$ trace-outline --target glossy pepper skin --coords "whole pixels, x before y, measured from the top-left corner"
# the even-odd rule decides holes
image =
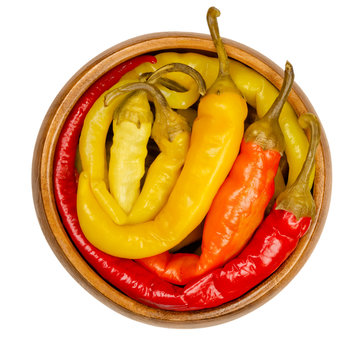
[[[104,252],[117,256],[136,259],[154,255],[171,248],[180,242],[201,223],[211,205],[211,201],[230,170],[238,152],[242,136],[243,122],[246,116],[246,105],[241,100],[241,96],[231,95],[222,97],[214,95],[212,101],[207,98],[199,104],[198,117],[194,122],[189,149],[183,169],[166,204],[153,221],[134,225],[117,226],[98,203],[91,190],[89,177],[86,172],[82,173],[79,180],[78,199],[78,216],[82,227],[88,240]],[[223,108],[230,109],[224,112]]]
[[[195,310],[214,307],[222,304],[228,301],[239,297],[257,285],[275,271],[288,257],[296,247],[300,238],[305,234],[311,223],[311,217],[304,217],[298,220],[292,213],[282,210],[273,209],[269,215],[260,226],[253,237],[250,242],[239,256],[225,265],[222,269],[217,269],[202,277],[201,279],[187,285],[184,290],[184,299],[186,303],[190,304],[191,310]]]
[[[307,231],[316,213],[316,207],[308,186],[315,162],[315,153],[320,140],[320,128],[317,118],[312,114],[304,114],[300,117],[299,122],[311,127],[311,138],[308,153],[300,173],[294,183],[280,194],[271,212],[258,229],[251,241],[238,257],[226,264],[224,268],[213,271],[200,280],[186,286],[184,290],[184,300],[191,305],[192,310],[212,307],[222,304],[228,300],[237,298],[245,293],[264,280],[276,270],[288,257],[295,249],[299,240]]]
[[[232,81],[228,81],[228,68],[225,72],[220,65],[219,77],[201,100],[198,107],[198,115],[193,124],[189,148],[183,168],[165,205],[153,220],[135,225],[116,225],[101,207],[92,191],[92,179],[97,178],[103,183],[104,165],[104,142],[107,130],[106,124],[97,121],[93,124],[89,122],[85,122],[80,141],[80,153],[86,154],[89,170],[83,163],[84,171],[80,174],[77,200],[77,208],[80,225],[87,239],[96,247],[109,254],[125,258],[138,259],[155,255],[170,249],[179,243],[191,233],[203,220],[210,207],[212,200],[228,174],[239,151],[243,133],[244,121],[247,114],[247,104]],[[100,148],[100,153],[94,150]]]
[[[254,123],[247,129],[241,148],[240,154],[237,158],[229,175],[219,190],[214,199],[206,218],[202,240],[202,252],[200,257],[193,254],[162,254],[154,257],[138,260],[142,265],[155,273],[160,277],[170,282],[182,285],[217,267],[221,266],[240,252],[261,222],[266,208],[274,192],[274,179],[277,172],[281,154],[284,148],[284,140],[278,124],[278,118],[292,86],[294,76],[291,64],[286,64],[285,78],[279,95],[266,115],[260,120]]]
[[[183,288],[176,287],[161,280],[132,261],[113,257],[102,252],[89,243],[84,236],[79,226],[76,209],[76,194],[77,188],[75,172],[75,165],[76,149],[82,124],[87,111],[96,98],[107,86],[110,79],[106,74],[80,98],[67,120],[59,137],[54,160],[54,192],[61,218],[67,231],[82,255],[96,271],[108,281],[126,294],[143,303],[156,308],[179,311],[192,310],[211,307],[215,303],[220,304],[233,300],[238,295],[233,293],[230,284],[232,276],[227,275],[227,291],[220,293],[204,291],[213,287],[211,272],[208,276],[205,284],[204,277]],[[151,57],[141,57],[119,66],[121,72],[127,71],[129,67],[143,61],[152,61]],[[286,236],[283,241],[291,241],[295,249],[294,241]],[[280,251],[277,256],[284,260],[285,257]],[[270,273],[262,273],[264,278],[270,275]],[[294,236],[301,236],[303,230]],[[289,224],[295,224],[288,219]],[[235,274],[240,282],[239,275]],[[196,286],[198,290],[195,295]],[[247,291],[243,290],[238,293]]]

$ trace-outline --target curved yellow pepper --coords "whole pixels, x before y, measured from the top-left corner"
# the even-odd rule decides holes
[[[134,259],[152,256],[172,248],[180,242],[200,224],[207,212],[216,193],[229,172],[238,153],[243,133],[243,124],[247,114],[247,108],[246,103],[233,83],[229,80],[228,67],[221,66],[218,79],[212,86],[209,92],[201,99],[198,109],[198,116],[193,124],[190,145],[184,166],[167,202],[154,220],[135,225],[126,225],[120,226],[115,224],[99,204],[94,195],[91,186],[92,176],[104,174],[104,163],[97,164],[93,170],[88,172],[85,164],[79,180],[77,203],[79,221],[85,235],[91,243],[104,252],[117,256]],[[80,152],[86,147],[92,154],[87,156],[93,161],[97,157],[104,160],[104,134],[100,135],[101,143],[95,139],[95,135],[110,125],[104,119],[101,126],[86,120],[81,137]],[[122,80],[127,82],[128,78]]]
[[[129,215],[127,224],[135,224],[145,222],[153,219],[165,204],[179,176],[186,157],[189,146],[190,136],[189,132],[181,132],[172,142],[163,140],[159,147],[161,152],[156,158],[151,165],[146,176],[145,182],[141,192],[134,205]]]
[[[147,155],[147,144],[151,134],[153,115],[148,100],[146,92],[142,91],[138,91],[125,99],[125,101],[114,114],[113,129],[113,141],[110,152],[109,168],[108,173],[110,192],[127,215],[130,212],[139,195],[140,181],[145,172],[145,159]]]
[[[118,104],[123,98],[123,93],[116,97],[106,108],[97,101],[86,118],[86,124],[93,124],[98,132],[90,142],[84,137],[89,134],[84,127],[81,135],[79,148],[83,171],[87,172],[93,194],[103,209],[117,225],[133,224],[153,219],[165,203],[173,187],[183,165],[189,145],[190,137],[190,129],[187,121],[182,115],[175,112],[167,105],[163,109],[156,101],[156,118],[151,131],[152,115],[148,102],[146,91],[139,91],[121,103],[119,116],[120,124],[114,123],[114,142],[111,148],[111,154],[109,166],[109,180],[110,192],[107,186],[107,175],[106,163],[104,159],[104,149],[95,153],[93,149],[97,139],[103,140],[106,127],[98,123],[100,113],[104,122],[112,121],[113,103]],[[144,173],[144,162],[146,154],[146,145],[150,131],[161,152],[150,166],[142,191],[139,196],[140,179]],[[168,132],[173,134],[172,142],[168,140]],[[132,121],[139,122],[139,128]],[[121,112],[126,112],[125,116],[121,116]],[[164,124],[171,119],[170,124]],[[139,84],[143,86],[150,86],[145,84]],[[125,85],[131,85],[125,81]]]
[[[86,117],[80,141],[79,151],[83,167],[89,174],[90,186],[96,199],[111,218],[117,224],[136,223],[153,219],[167,200],[168,196],[174,185],[184,161],[189,141],[189,135],[187,131],[171,142],[163,140],[167,135],[158,136],[156,141],[161,151],[158,157],[151,165],[145,181],[144,187],[138,200],[140,185],[139,181],[144,171],[144,154],[146,157],[146,145],[149,131],[151,131],[151,120],[152,115],[145,93],[131,96],[124,101],[125,94],[120,94],[109,106],[104,106],[104,98],[114,90],[134,82],[140,75],[133,71],[128,77],[124,78],[100,97],[95,103]],[[105,131],[113,119],[113,111],[127,115],[127,120],[114,125],[114,138],[109,165],[109,187],[108,182],[106,162],[103,153],[103,145],[106,140]],[[198,98],[200,92],[205,94],[205,85],[200,75],[192,68],[180,66],[180,70],[178,70],[179,64],[173,64],[162,69],[156,75],[175,71],[187,71],[195,80],[191,92]],[[180,123],[184,122],[184,117],[173,112],[170,107],[166,104],[172,114],[172,123],[167,127],[170,132],[178,128]],[[161,120],[158,110],[153,131],[157,124],[164,123],[166,119]],[[182,110],[190,120],[189,114],[190,109]],[[152,76],[147,81],[153,83],[157,77]],[[85,135],[93,139],[90,141],[84,141]],[[133,122],[138,122],[138,128]],[[134,146],[136,142],[140,146]],[[189,98],[186,94],[187,103]]]
[[[156,111],[156,115],[152,130],[152,137],[159,147],[160,153],[152,163],[148,171],[143,188],[129,211],[128,218],[126,223],[133,224],[152,220],[162,208],[174,186],[185,160],[190,142],[190,127],[186,118],[170,108],[160,91],[155,87],[146,83],[134,83],[129,85],[115,90],[107,95],[105,99],[106,102],[110,101],[123,93],[140,90],[141,92],[148,93],[153,99]],[[136,110],[141,113],[147,113],[147,97],[146,100],[146,107],[142,106]],[[119,175],[121,183],[121,177],[128,177],[127,168]],[[130,176],[135,181],[137,177],[133,177],[131,173]],[[138,192],[141,184],[137,184]],[[138,114],[134,117],[138,120]],[[141,164],[144,166],[144,158]],[[137,96],[132,94],[131,98]],[[135,163],[139,160],[135,158]]]

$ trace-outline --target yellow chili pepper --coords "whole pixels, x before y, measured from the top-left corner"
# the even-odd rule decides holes
[[[219,32],[214,30],[214,13],[210,13],[207,20],[219,55],[220,64],[218,77],[207,93],[200,101],[198,109],[198,116],[193,125],[190,146],[183,169],[165,205],[154,220],[135,225],[126,225],[120,226],[114,223],[101,207],[94,196],[90,186],[90,179],[91,173],[87,173],[85,165],[79,180],[77,203],[79,221],[85,235],[91,243],[104,252],[121,257],[137,259],[158,254],[175,246],[200,224],[207,212],[216,193],[226,177],[238,153],[243,133],[243,125],[247,112],[246,103],[230,77],[228,59],[220,38],[213,35]],[[94,128],[89,123],[82,134],[84,148],[88,144],[87,149],[93,153],[98,148],[103,156],[104,143],[99,146],[94,136],[100,127]],[[89,154],[89,159],[95,159],[94,154]]]
[[[140,193],[140,181],[145,172],[145,160],[147,153],[147,144],[151,133],[153,117],[147,97],[147,93],[143,91],[139,91],[126,98],[123,104],[118,107],[114,113],[113,130],[113,143],[110,150],[109,171],[108,173],[110,192],[127,215],[131,210]]]
[[[168,145],[162,144],[162,137],[167,137],[167,133],[157,137],[157,142],[162,151],[158,158],[151,166],[140,199],[138,199],[141,178],[144,173],[144,161],[147,153],[146,146],[151,128],[152,114],[145,93],[140,92],[124,100],[124,95],[119,96],[108,106],[104,108],[104,97],[99,98],[91,109],[86,118],[80,142],[80,154],[83,161],[83,167],[90,173],[90,185],[96,199],[116,224],[134,223],[153,219],[167,199],[183,164],[188,146],[188,134],[180,136]],[[197,71],[184,64],[168,64],[152,74],[148,80],[149,83],[155,83],[163,74],[175,71],[185,71],[194,79],[198,94],[205,93],[205,83]],[[107,126],[112,119],[114,113],[117,119],[114,123],[114,140],[111,152],[109,171],[110,192],[108,191],[106,161],[102,161],[103,155],[103,142],[106,137]],[[171,114],[172,124],[166,125],[166,132],[177,131],[179,124],[184,123],[183,117],[174,113],[168,106],[164,100],[163,105],[168,107],[165,114],[159,116],[155,124],[165,124],[165,117]],[[130,77],[119,82],[117,86],[131,83]],[[89,143],[83,141],[84,133],[93,138]],[[113,87],[104,95],[105,97],[117,90]],[[158,105],[158,115],[162,112]],[[157,195],[153,192],[157,189]],[[133,205],[135,209],[131,211]],[[115,110],[114,105],[118,106]]]
[[[148,85],[136,83],[122,88],[117,88],[106,95],[105,99],[106,103],[118,96],[134,89],[141,89],[127,99],[120,109],[114,113],[114,142],[111,153],[109,170],[110,190],[120,205],[128,215],[126,223],[134,224],[151,220],[155,217],[165,203],[179,175],[185,159],[189,143],[189,125],[183,116],[172,111],[160,91]],[[140,194],[140,179],[144,175],[145,159],[147,152],[146,146],[151,130],[151,124],[152,114],[147,99],[146,92],[155,99],[156,117],[152,131],[152,135],[161,152],[149,168],[143,188]],[[173,63],[160,68],[147,79],[147,83],[152,84],[164,79],[160,77],[170,72],[185,72],[195,79],[200,94],[205,94],[205,84],[200,74],[195,70],[184,64]],[[120,128],[121,124],[126,124],[127,128]],[[108,214],[113,214],[113,210],[107,210]],[[171,84],[173,86],[177,86],[176,82]]]
[[[146,83],[133,83],[124,87],[118,88],[107,94],[104,101],[108,104],[119,95],[128,92],[141,90],[150,94],[154,100],[156,111],[156,116],[152,131],[152,136],[160,149],[160,153],[151,165],[148,171],[143,188],[132,208],[128,216],[127,223],[134,224],[147,221],[153,219],[163,206],[167,200],[170,193],[180,173],[181,167],[183,166],[189,145],[190,137],[190,128],[185,118],[171,109],[158,89]],[[126,176],[126,172],[122,175]]]
[[[109,209],[108,214],[115,223],[122,224],[126,221],[127,215],[109,191],[107,183],[107,171],[105,149],[106,136],[115,110],[121,103],[125,96],[119,98],[108,107],[104,107],[102,95],[92,106],[86,117],[82,131],[82,134],[87,134],[93,141],[85,141],[83,135],[80,136],[79,145],[79,149],[82,167],[88,174],[90,182],[91,189],[96,199],[104,208]],[[128,84],[131,80],[121,80],[119,83],[123,85]]]

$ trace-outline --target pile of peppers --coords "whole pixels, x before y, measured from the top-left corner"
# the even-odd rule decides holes
[[[294,79],[293,67],[286,63],[282,88],[279,92],[262,76],[240,63],[229,60],[219,34],[217,19],[219,11],[213,7],[208,10],[207,20],[219,59],[192,53],[165,53],[141,56],[119,65],[97,80],[80,98],[68,116],[58,140],[54,161],[54,190],[57,206],[64,225],[76,247],[90,265],[110,284],[139,302],[156,308],[178,311],[198,310],[217,306],[241,296],[272,274],[287,258],[296,247],[299,240],[307,231],[317,211],[310,191],[314,176],[315,151],[319,142],[319,123],[313,114],[304,114],[298,119],[287,101]],[[310,128],[310,142],[302,128]],[[196,250],[188,253],[178,251],[184,248]],[[196,248],[200,238],[202,246]]]

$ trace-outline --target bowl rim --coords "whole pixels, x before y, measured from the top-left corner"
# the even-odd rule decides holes
[[[272,298],[292,280],[308,259],[317,243],[324,225],[330,204],[332,175],[331,170],[331,155],[323,127],[321,133],[321,141],[316,156],[316,174],[314,188],[314,196],[317,207],[317,214],[308,232],[300,241],[296,249],[284,263],[269,277],[257,286],[239,298],[214,308],[202,310],[180,312],[155,309],[137,302],[116,289],[97,274],[79,253],[69,237],[62,223],[56,206],[53,189],[53,159],[58,138],[63,125],[70,111],[85,90],[96,80],[118,64],[140,55],[165,51],[193,51],[207,53],[216,53],[210,36],[202,34],[178,32],[162,32],[139,36],[120,43],[103,52],[84,65],[65,85],[53,101],[43,121],[35,144],[32,169],[32,186],[35,209],[43,232],[52,250],[65,268],[85,289],[99,300],[114,310],[133,319],[150,324],[165,327],[188,328],[211,326],[237,318],[257,308]],[[241,62],[257,71],[279,89],[281,87],[283,70],[265,56],[247,46],[231,40],[223,39],[229,57]],[[308,111],[317,114],[310,102],[299,86],[295,83],[288,100],[298,115]]]

